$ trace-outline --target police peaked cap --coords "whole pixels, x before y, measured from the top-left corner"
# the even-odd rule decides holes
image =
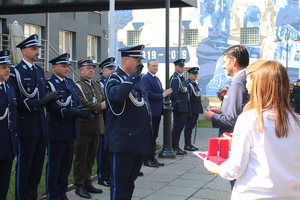
[[[99,66],[101,69],[106,68],[113,67],[117,67],[115,64],[115,58],[114,57],[110,57],[104,60],[104,61],[99,64]]]
[[[34,34],[25,39],[16,46],[16,47],[21,49],[21,50],[28,47],[41,47],[41,43],[40,45],[38,41],[38,35],[36,34]]]
[[[65,53],[58,56],[59,57],[54,58],[48,62],[51,63],[52,65],[61,64],[70,64],[68,65],[72,64],[69,62],[70,55],[69,53]]]
[[[95,69],[96,66],[93,62],[92,58],[90,56],[89,58],[83,59],[78,61],[78,69],[79,69],[83,66],[89,65],[94,66]]]
[[[186,59],[179,59],[173,62],[175,66],[185,66],[185,62],[184,64],[185,60]]]
[[[0,65],[12,65],[12,64],[9,58],[10,52],[10,51],[5,49],[5,50],[0,51]]]
[[[188,73],[197,74],[198,74],[199,67],[193,67],[189,69],[188,72]]]
[[[128,47],[122,48],[117,50],[121,52],[121,57],[136,57],[136,58],[140,57],[144,59],[143,56],[143,49],[146,47],[143,45],[137,45],[139,46]]]

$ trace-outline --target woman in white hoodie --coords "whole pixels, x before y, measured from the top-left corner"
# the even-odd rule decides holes
[[[251,88],[250,105],[250,110],[242,113],[239,117],[235,125],[230,156],[225,162],[218,166],[206,160],[204,165],[212,174],[218,174],[222,177],[229,180],[237,179],[232,192],[232,200],[276,199],[287,200],[300,199],[300,118],[292,110],[289,105],[289,77],[283,65],[277,61],[267,61],[258,68]]]

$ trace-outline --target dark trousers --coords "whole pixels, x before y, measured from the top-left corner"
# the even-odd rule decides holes
[[[1,200],[5,200],[6,198],[9,186],[11,172],[13,159],[6,159],[4,160],[0,160],[0,198]]]
[[[158,136],[159,129],[161,118],[161,116],[152,116],[152,128],[153,132],[154,146],[154,150],[153,154],[145,155],[145,159],[144,159],[145,161],[149,160],[153,160],[155,156],[156,142],[156,140]]]
[[[75,140],[74,155],[73,169],[74,185],[78,188],[83,187],[86,185],[91,185],[92,168],[94,164],[94,161],[96,157],[98,148],[100,135],[91,134],[89,135],[83,135],[78,139]]]
[[[61,200],[67,198],[66,194],[68,185],[68,177],[71,170],[74,151],[74,140],[61,140],[63,141],[55,140],[49,140],[47,148],[48,160],[46,168],[46,191],[48,200]]]
[[[185,125],[187,117],[187,113],[183,112],[184,113],[179,113],[173,112],[173,121],[172,138],[172,142],[179,142],[181,134],[182,131]]]
[[[111,163],[112,171],[112,178],[110,190],[111,200],[130,200],[132,197],[133,192],[135,187],[134,182],[137,178],[142,165],[144,159],[144,155],[140,155],[128,153],[117,153],[109,152],[109,158]]]
[[[300,114],[300,99],[294,99],[294,111],[298,114]]]
[[[43,167],[46,149],[47,141],[46,135],[41,137],[17,137],[17,144],[18,148],[16,170],[16,177],[15,196],[17,200],[28,200],[37,199],[37,188],[39,184]]]
[[[109,181],[111,178],[111,170],[108,153],[107,151],[104,151],[104,137],[103,135],[100,137],[98,150],[97,157],[97,175],[99,180],[104,181]]]
[[[190,144],[191,139],[192,131],[196,124],[198,119],[198,115],[200,114],[194,114],[193,112],[192,116],[187,116],[186,124],[185,125],[184,134],[185,142],[189,141]]]
[[[235,183],[236,181],[236,179],[232,180],[230,180],[231,190],[232,191]]]

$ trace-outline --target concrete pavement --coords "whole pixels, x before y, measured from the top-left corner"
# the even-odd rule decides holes
[[[139,200],[141,199],[146,200],[230,200],[230,186],[229,181],[223,179],[218,176],[212,175],[204,168],[202,160],[190,152],[188,154],[171,159],[161,158],[157,158],[159,162],[165,163],[165,166],[154,168],[143,166],[141,170],[144,174],[144,176],[138,178],[135,182],[135,188],[132,200]],[[202,128],[198,127],[197,132],[197,137],[194,146],[198,147],[200,151],[206,151],[208,138],[217,137],[218,129],[208,128]],[[93,200],[110,200],[110,193],[109,188],[97,184],[97,180],[92,184],[97,188],[101,188],[104,192],[100,194],[91,194]],[[70,190],[67,195],[70,200],[78,200],[83,199],[75,194],[75,190]],[[163,137],[162,133],[163,127],[160,127],[160,132],[157,141],[159,144],[163,144]],[[182,134],[180,147],[183,148],[184,143],[183,132]]]

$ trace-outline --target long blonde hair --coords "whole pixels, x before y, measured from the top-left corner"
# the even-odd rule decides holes
[[[259,67],[255,75],[255,78],[252,87],[252,93],[250,97],[251,104],[250,105],[251,108],[256,110],[258,123],[258,129],[261,133],[265,128],[263,120],[263,110],[266,109],[267,110],[274,109],[275,113],[275,128],[276,136],[279,138],[288,136],[290,123],[289,120],[289,113],[295,119],[296,123],[300,126],[300,121],[293,111],[289,105],[290,90],[289,87],[290,81],[286,70],[280,62],[276,61],[267,61]]]

